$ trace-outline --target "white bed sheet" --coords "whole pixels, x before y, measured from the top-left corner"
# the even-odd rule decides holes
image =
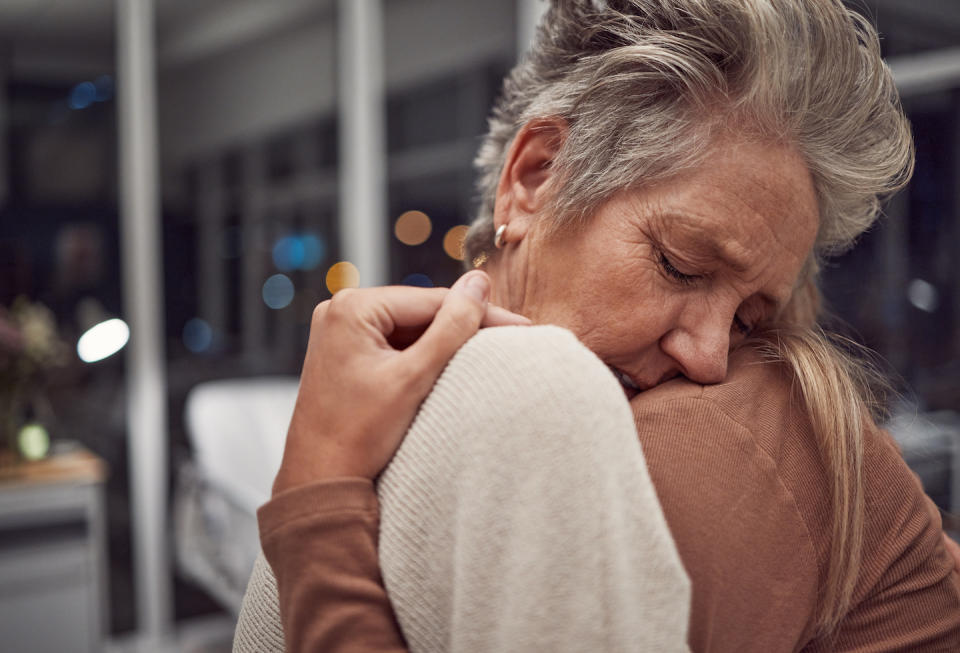
[[[185,412],[188,435],[193,451],[193,459],[179,469],[174,508],[175,544],[179,568],[234,614],[239,612],[244,590],[260,548],[255,510],[269,499],[274,476],[279,468],[286,433],[296,397],[298,382],[297,377],[258,377],[217,381],[199,385],[188,395]]]

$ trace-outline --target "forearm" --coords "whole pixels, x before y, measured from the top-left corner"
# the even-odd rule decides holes
[[[279,494],[258,511],[262,547],[277,579],[280,611],[288,651],[407,651],[381,579],[377,557],[378,509],[372,483],[364,479],[336,479],[315,483]]]

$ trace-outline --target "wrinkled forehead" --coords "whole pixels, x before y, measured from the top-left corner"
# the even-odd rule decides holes
[[[811,259],[819,223],[819,207],[811,175],[803,158],[792,148],[776,144],[734,142],[716,148],[705,157],[704,164],[633,196],[647,208],[655,226],[693,257],[703,260],[720,260],[731,270],[747,278],[765,273],[777,287],[773,293],[781,306],[804,275]]]

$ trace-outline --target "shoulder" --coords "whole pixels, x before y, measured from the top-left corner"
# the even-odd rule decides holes
[[[531,326],[527,327],[502,327],[482,329],[458,351],[442,373],[422,405],[414,424],[417,429],[427,426],[453,433],[491,433],[499,435],[482,439],[490,446],[509,434],[523,432],[580,434],[585,447],[596,433],[611,430],[633,432],[631,414],[624,392],[610,370],[568,330],[553,326]]]
[[[603,363],[568,330],[561,327],[549,325],[533,326],[511,326],[480,329],[457,353],[451,363],[457,365],[466,363],[477,364],[484,360],[497,367],[501,371],[508,370],[519,371],[537,375],[553,375],[559,371],[573,370],[591,373],[598,369],[605,370]]]
[[[592,398],[602,399],[601,405],[613,408],[628,420],[630,412],[622,389],[605,364],[569,331],[560,327],[545,325],[524,327],[501,327],[482,329],[457,352],[435,385],[428,403],[434,395],[453,393],[458,401],[497,412],[537,410],[542,413],[544,404],[563,403],[564,411],[576,412],[577,402],[570,398],[590,399],[587,404],[596,406]]]
[[[726,382],[706,387],[684,380],[672,381],[640,395],[631,402],[638,434],[647,460],[654,486],[693,586],[692,649],[716,645],[721,649],[777,650],[794,645],[808,634],[810,619],[814,611],[823,566],[816,543],[825,539],[812,516],[828,507],[824,472],[805,417],[795,406],[789,375],[777,364],[765,363],[747,351],[733,356]],[[756,623],[778,624],[776,629],[756,630]],[[750,632],[750,641],[737,639]]]
[[[694,407],[694,416],[709,415],[712,423],[718,418],[732,426],[739,425],[737,431],[745,433],[769,454],[775,455],[782,438],[782,431],[789,423],[803,420],[804,413],[793,392],[793,377],[783,364],[763,360],[760,355],[748,349],[742,349],[731,354],[727,377],[722,383],[711,385],[700,385],[685,379],[676,379],[641,394],[632,401],[635,415],[639,417],[658,411],[666,414],[675,413],[680,417]],[[678,406],[684,406],[686,410],[678,410]]]
[[[670,467],[704,464],[703,474],[709,478],[724,477],[724,487],[730,491],[750,490],[742,485],[753,478],[784,485],[790,492],[798,482],[809,483],[811,475],[822,476],[826,475],[805,411],[793,391],[792,376],[782,364],[763,361],[756,353],[742,350],[732,355],[727,379],[721,384],[703,386],[684,379],[677,379],[635,397],[631,403],[638,430],[645,450],[656,451]]]

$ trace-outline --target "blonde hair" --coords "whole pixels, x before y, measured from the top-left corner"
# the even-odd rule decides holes
[[[831,502],[831,536],[826,576],[816,616],[819,634],[826,637],[836,628],[850,609],[861,565],[865,512],[862,475],[863,465],[864,431],[886,415],[887,396],[895,391],[873,362],[872,353],[850,339],[826,331],[816,324],[808,321],[811,297],[817,291],[809,285],[794,297],[801,297],[797,310],[799,320],[781,319],[779,324],[766,326],[743,345],[754,347],[769,361],[785,364],[793,373],[795,394],[805,408],[830,480]]]
[[[889,71],[881,58],[877,32],[864,18],[846,8],[840,0],[552,0],[529,53],[506,79],[476,160],[480,208],[464,244],[466,261],[493,259],[494,204],[500,176],[511,143],[523,126],[542,118],[559,118],[567,125],[565,136],[551,164],[556,182],[546,215],[558,227],[588,220],[599,206],[619,191],[652,183],[698,166],[721,131],[733,129],[743,137],[791,144],[805,159],[817,193],[820,221],[814,251],[785,319],[788,326],[766,333],[764,349],[791,366],[832,477],[833,537],[826,581],[817,618],[822,633],[834,628],[849,608],[859,569],[864,515],[861,472],[863,430],[868,423],[867,369],[815,328],[817,268],[821,258],[845,250],[876,220],[882,199],[905,185],[913,170],[913,142]]]

